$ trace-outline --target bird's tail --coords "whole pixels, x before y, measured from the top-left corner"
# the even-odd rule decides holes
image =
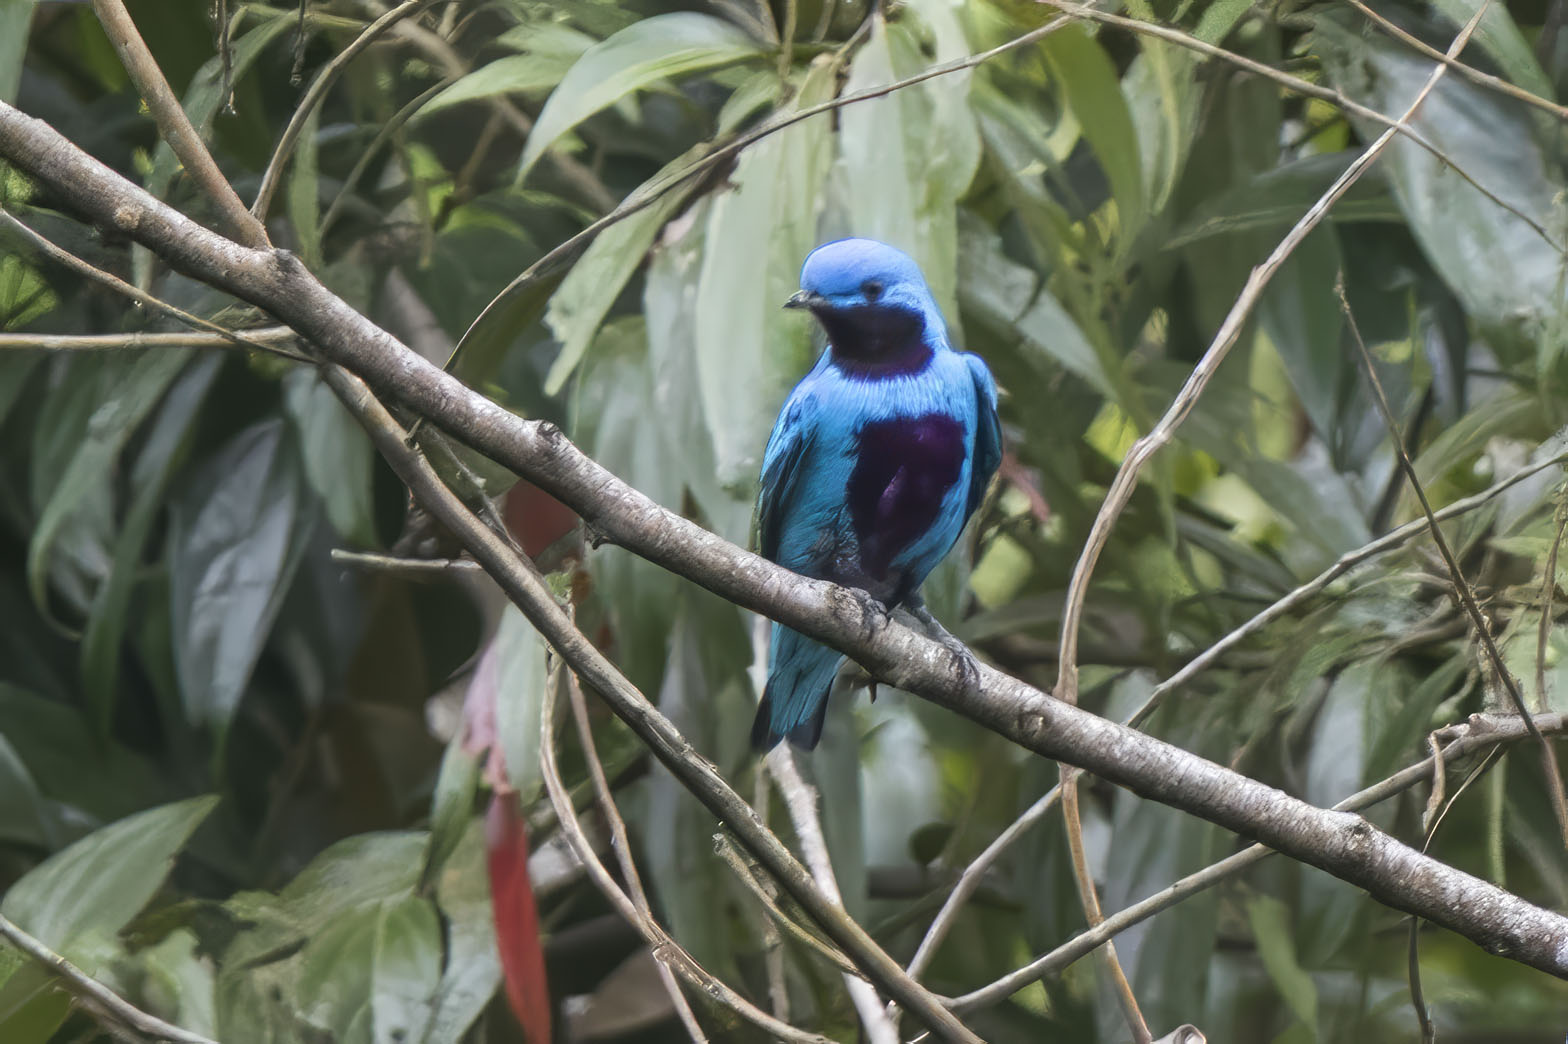
[[[769,750],[786,736],[794,746],[809,750],[816,746],[820,738],[826,713],[829,691],[842,655],[782,625],[773,624],[768,677],[751,733],[751,746],[760,753]]]

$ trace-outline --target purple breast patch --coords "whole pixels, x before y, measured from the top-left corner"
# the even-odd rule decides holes
[[[848,481],[847,492],[852,524],[860,546],[861,565],[869,577],[888,581],[891,560],[925,534],[937,520],[943,498],[959,479],[964,459],[964,428],[960,421],[944,414],[932,414],[869,422],[859,430],[855,452],[856,461]]]

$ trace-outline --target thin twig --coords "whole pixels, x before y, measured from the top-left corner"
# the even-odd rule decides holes
[[[257,196],[250,210],[257,220],[264,222],[284,166],[289,159],[308,118],[349,62],[404,18],[420,12],[437,0],[407,0],[369,24],[355,40],[323,67],[310,84],[285,129],[263,175]]]
[[[617,807],[593,738],[586,702],[577,675],[567,671],[566,683],[580,745],[598,798],[600,810],[610,827],[613,849],[630,897],[640,915],[650,921],[655,919],[631,851],[630,841],[624,820]],[[656,949],[653,955],[661,979],[677,1013],[692,1040],[705,1044],[706,1037],[678,983],[674,973]]]
[[[1568,108],[1507,81],[1452,58],[1416,37],[1370,7],[1361,0],[1347,0],[1351,5],[1385,32],[1430,59],[1447,65],[1460,75],[1476,84],[1537,108],[1561,120],[1568,121]]]
[[[145,101],[158,126],[160,134],[198,185],[214,202],[231,235],[248,246],[263,248],[269,244],[264,226],[245,207],[218,167],[166,80],[121,0],[93,0],[94,9],[130,77]]]
[[[1115,523],[1131,498],[1144,464],[1173,438],[1176,429],[1189,414],[1241,332],[1246,321],[1273,276],[1305,238],[1325,218],[1332,207],[1380,156],[1395,134],[1416,111],[1447,69],[1439,64],[1404,114],[1360,154],[1296,223],[1263,263],[1254,269],[1211,344],[1160,421],[1131,447],[1111,484],[1072,575],[1064,606],[1060,645],[1060,664],[1054,694],[1071,702],[1077,694],[1077,648],[1081,618],[1091,575]],[[1450,47],[1450,54],[1458,54],[1473,32],[1488,4],[1484,2]],[[1058,7],[1056,0],[1044,0]]]
[[[340,548],[332,548],[330,554],[331,560],[353,568],[361,569],[366,571],[418,577],[483,574],[483,569],[478,563],[470,559],[454,559],[446,558],[424,559],[377,553],[352,551]]]
[[[389,139],[413,116],[426,104],[456,80],[448,78],[436,83],[410,100],[379,128],[376,134],[360,155],[346,176],[320,221],[320,235],[324,238],[349,199],[372,159],[382,146]]]
[[[67,335],[34,333],[0,333],[0,350],[93,351],[128,350],[148,348],[225,349],[239,346],[254,347],[251,343],[238,342],[228,333],[212,333],[140,331],[126,334]],[[246,330],[243,335],[251,342],[282,342],[295,340],[297,336],[291,328],[283,325]],[[307,361],[302,355],[296,361]]]
[[[1417,498],[1433,540],[1447,570],[1456,595],[1468,616],[1489,663],[1507,693],[1515,711],[1530,725],[1530,709],[1516,679],[1506,665],[1491,633],[1491,625],[1479,607],[1472,590],[1438,522],[1406,448],[1400,429],[1351,309],[1341,273],[1336,280],[1335,290],[1379,412],[1386,424],[1399,465]],[[1551,745],[1537,730],[1531,735],[1539,747],[1549,797],[1559,825],[1562,842],[1568,849],[1568,802]],[[1471,24],[1476,24],[1487,5],[1483,2]]]
[[[819,815],[817,792],[801,775],[794,760],[793,749],[787,744],[779,744],[766,757],[767,770],[779,787],[801,847],[803,858],[819,888],[841,909],[843,904]],[[875,987],[860,975],[844,972],[843,981],[871,1044],[898,1044],[899,1038],[896,1025],[878,997]]]
[[[1062,766],[1060,790],[1070,857],[1077,889],[1089,928],[1094,929],[1105,920],[1089,865],[1082,834],[1081,818],[1078,806],[1078,782],[1079,771],[1069,766]],[[1116,955],[1114,942],[1108,940],[1094,952],[1105,971],[1110,977],[1114,993],[1135,1044],[1152,1044],[1152,1037],[1138,1004],[1130,982]]]
[[[100,1021],[115,1024],[156,1040],[170,1041],[176,1044],[215,1044],[209,1038],[174,1025],[136,1007],[81,970],[9,919],[0,914],[0,936],[22,953],[58,976],[61,985]]]
[[[860,977],[860,972],[842,953],[803,927],[781,909],[725,834],[715,834],[715,850],[739,881],[762,905],[772,922],[793,938],[826,959],[844,973]]]
[[[230,330],[181,309],[137,288],[131,284],[69,252],[33,229],[7,210],[0,206],[0,223],[9,227],[45,255],[84,276],[102,284],[145,307],[207,332],[235,346],[248,348],[302,363],[313,362],[307,357],[255,338],[249,334]]]
[[[1072,964],[1121,932],[1235,875],[1276,852],[1264,844],[1256,844],[1182,878],[1156,894],[1106,917],[1102,924],[1079,935],[1033,961],[986,986],[948,1001],[955,1010],[967,1011],[997,1003],[1037,981]],[[1480,748],[1517,742],[1528,737],[1531,728],[1560,734],[1568,723],[1562,714],[1538,714],[1528,726],[1513,716],[1472,715],[1467,723],[1445,730],[1452,738],[1439,759],[1430,756],[1352,795],[1332,807],[1335,812],[1355,812],[1379,803],[1430,778],[1436,765],[1451,763]]]
[[[1412,1004],[1417,1016],[1423,1044],[1435,1044],[1436,1031],[1424,999],[1419,966],[1419,933],[1421,918],[1412,915],[1409,924],[1407,971]],[[1489,769],[1503,754],[1503,745],[1495,745],[1487,753],[1481,762],[1474,767],[1426,827],[1421,852],[1427,853],[1441,823],[1465,791]]]
[[[643,916],[631,899],[622,891],[599,858],[581,825],[557,765],[554,736],[554,720],[558,686],[547,682],[542,700],[540,757],[543,780],[563,836],[584,866],[591,880],[627,923],[636,928],[661,962],[665,961],[696,987],[764,1030],[786,1040],[815,1044],[826,1044],[828,1038],[801,1030],[783,1023],[757,1008],[707,971],[651,918]],[[465,510],[454,497],[454,510]]]

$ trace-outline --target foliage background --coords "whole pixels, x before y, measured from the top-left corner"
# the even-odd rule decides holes
[[[0,366],[0,909],[142,1006],[222,1040],[519,1040],[498,984],[475,774],[458,722],[464,693],[503,694],[495,722],[514,785],[537,803],[537,710],[545,660],[536,636],[476,583],[345,566],[333,548],[411,550],[402,491],[316,376],[265,356],[166,349],[53,353],[5,344]],[[776,407],[816,350],[804,322],[778,310],[811,246],[844,233],[883,237],[919,258],[960,342],[997,372],[1012,462],[972,534],[973,570],[957,558],[927,588],[948,625],[1004,668],[1049,686],[1064,586],[1115,464],[1170,400],[1254,266],[1379,128],[1166,41],[1074,23],[1036,46],[793,126],[610,229],[560,277],[491,309],[457,364],[463,377],[519,412],[555,420],[612,472],[733,540],[746,542],[755,474]],[[1119,718],[1183,662],[1343,554],[1415,515],[1333,292],[1341,277],[1431,497],[1444,504],[1562,450],[1568,290],[1565,124],[1551,115],[1449,74],[1412,123],[1446,158],[1401,139],[1281,270],[1231,358],[1122,518],[1091,591],[1084,641],[1084,704]],[[288,164],[268,228],[348,301],[437,359],[520,271],[624,197],[775,113],[877,85],[1014,38],[1054,12],[1013,0],[691,5],[499,2],[437,6],[345,67]],[[1146,727],[1323,806],[1421,756],[1428,730],[1500,704],[1428,541],[1359,569],[1177,691]],[[1123,935],[1117,947],[1155,1032],[1191,1021],[1217,1040],[1411,1040],[1403,919],[1316,870],[1276,859]],[[891,694],[839,700],[812,768],[845,901],[896,957],[908,958],[956,871],[1055,781],[1054,769],[940,710]],[[744,613],[616,549],[584,550],[568,535],[546,556],[574,571],[579,614],[627,672],[731,779],[748,779],[754,631]],[[304,87],[383,7],[344,0],[292,9],[229,3],[232,112],[207,4],[148,0],[129,7],[241,197],[250,199]],[[204,216],[87,5],[0,0],[0,94],[183,209]],[[761,1002],[768,996],[759,908],[713,853],[711,819],[606,716],[595,720],[658,912],[692,954]],[[1431,66],[1345,4],[1126,4],[1125,8],[1398,115]],[[586,880],[552,854],[539,816],[534,868],[555,999],[572,1039],[678,1037],[656,990],[633,988],[639,946]],[[1561,472],[1552,467],[1448,525],[1515,672],[1548,707],[1564,708],[1563,631],[1551,623],[1536,692],[1537,638]],[[984,984],[1083,927],[1057,819],[1014,846],[966,912],[926,979],[950,995]],[[1568,906],[1568,877],[1534,753],[1521,747],[1455,804],[1432,851],[1549,907]],[[1561,1040],[1568,992],[1544,976],[1432,931],[1421,946],[1425,990],[1445,1040]],[[1107,909],[1119,908],[1232,851],[1235,837],[1112,788],[1090,788],[1084,826]],[[168,329],[7,239],[0,257],[0,330],[72,334]],[[973,1018],[988,1040],[1119,1040],[1126,1031],[1087,961]],[[1563,3],[1493,3],[1463,60],[1547,99],[1568,87]],[[186,308],[235,326],[263,321],[119,240],[75,225],[8,173],[0,202],[72,250]],[[0,1040],[90,1040],[100,1031],[11,951],[0,949]],[[806,951],[785,948],[794,1019],[846,1040],[856,1032],[838,977]],[[1440,50],[1475,9],[1471,0],[1378,7]],[[507,517],[539,551],[562,531],[540,494],[510,493]],[[1379,826],[1418,839],[1423,793],[1374,810]],[[719,1039],[747,1039],[721,1008],[703,1008]]]

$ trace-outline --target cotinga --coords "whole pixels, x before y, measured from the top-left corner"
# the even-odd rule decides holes
[[[802,575],[863,589],[890,609],[913,600],[922,581],[954,545],[1002,459],[995,381],[980,357],[951,348],[943,318],[915,261],[895,248],[868,239],[846,239],[822,245],[804,261],[800,289],[785,306],[809,310],[827,333],[827,348],[785,401],[765,450],[757,512],[760,554]],[[755,749],[768,750],[784,737],[806,750],[818,743],[840,654],[782,625],[773,625],[768,677],[751,736]]]

